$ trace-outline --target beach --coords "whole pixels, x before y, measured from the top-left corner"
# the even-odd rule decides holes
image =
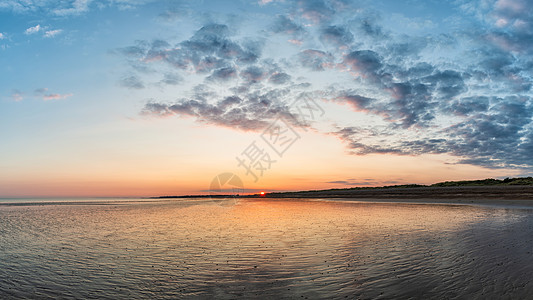
[[[27,298],[86,298],[113,299],[121,298],[198,299],[272,298],[283,299],[408,298],[412,299],[445,298],[455,299],[526,298],[533,293],[533,250],[533,209],[520,206],[483,205],[475,204],[464,205],[429,203],[423,198],[410,200],[424,203],[390,203],[409,199],[286,199],[176,199],[148,201],[144,199],[110,199],[89,203],[72,199],[57,205],[53,201],[15,205],[0,204],[0,297],[4,299]]]

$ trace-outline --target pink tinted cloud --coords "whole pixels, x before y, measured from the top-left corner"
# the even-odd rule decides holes
[[[11,97],[14,101],[18,101],[16,102],[23,100],[24,97],[22,92],[17,90],[13,90],[12,95],[11,93]]]
[[[289,39],[288,42],[296,45],[302,45],[303,43],[303,41],[302,40],[294,39]]]
[[[54,94],[47,94],[43,95],[43,100],[47,101],[50,100],[56,100],[65,99],[74,95],[72,93],[66,94],[58,94],[52,93]]]

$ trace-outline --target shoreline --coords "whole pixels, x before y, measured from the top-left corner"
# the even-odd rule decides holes
[[[314,199],[356,202],[387,203],[440,204],[484,205],[515,206],[533,207],[533,186],[472,186],[466,187],[463,186],[459,187],[427,187],[405,188],[386,188],[364,189],[330,190],[277,193],[268,194],[261,197],[253,196],[248,198],[275,199],[283,200],[286,199]]]
[[[405,188],[384,188],[362,189],[328,190],[306,191],[275,193],[269,193],[263,198],[351,198],[390,199],[417,199],[421,198],[428,199],[497,199],[520,200],[533,200],[533,186],[474,186],[462,187],[427,187]],[[250,196],[254,198],[259,196]]]
[[[324,201],[335,202],[358,203],[371,203],[369,204],[380,203],[385,204],[390,203],[417,204],[440,205],[473,205],[492,206],[516,208],[520,208],[520,207],[533,209],[533,199],[529,200],[509,199],[486,199],[481,198],[475,199],[473,198],[469,199],[447,198],[436,199],[434,198],[415,198],[411,199],[405,198],[335,198],[331,197],[321,198],[299,197],[291,198],[293,197],[273,198],[242,197],[242,199],[264,201]]]

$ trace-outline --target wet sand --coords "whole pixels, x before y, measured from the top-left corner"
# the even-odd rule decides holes
[[[529,299],[533,293],[533,215],[529,209],[473,205],[438,205],[391,203],[363,203],[361,198],[343,198],[353,200],[281,199],[239,199],[231,205],[223,205],[208,199],[124,203],[123,199],[108,199],[109,203],[119,203],[124,205],[64,205],[0,206],[0,299],[125,299],[432,299]]]

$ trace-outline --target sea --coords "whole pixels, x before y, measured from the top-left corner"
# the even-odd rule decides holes
[[[368,202],[310,199],[190,199],[0,199],[0,299],[527,299],[533,296],[533,209],[524,207],[473,205]]]

